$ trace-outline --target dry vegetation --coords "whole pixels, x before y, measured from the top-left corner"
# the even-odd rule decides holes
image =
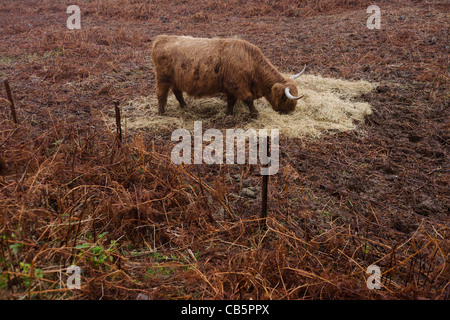
[[[14,93],[20,124],[12,123],[7,102],[0,99],[0,299],[134,299],[143,295],[151,299],[446,299],[450,298],[448,149],[449,129],[448,51],[449,7],[445,2],[407,1],[382,1],[382,31],[366,30],[366,1],[199,1],[140,1],[136,0],[82,1],[28,1],[4,1],[0,13],[0,78],[8,78]],[[260,190],[257,166],[173,165],[170,159],[170,130],[161,130],[128,135],[120,146],[114,131],[104,124],[101,111],[112,106],[115,99],[123,102],[154,94],[154,81],[149,50],[153,36],[162,33],[189,34],[195,36],[237,36],[257,44],[281,71],[289,73],[308,63],[310,74],[380,83],[376,89],[357,98],[372,104],[373,112],[359,129],[315,138],[281,138],[280,172],[270,179],[268,228],[260,229],[260,197],[252,198],[243,189]],[[69,291],[65,286],[66,268],[74,263],[82,268],[82,289]],[[65,26],[67,5],[79,4],[82,11],[82,29],[69,31]],[[382,269],[382,290],[368,290],[366,268],[374,263]]]
[[[178,128],[185,128],[193,132],[193,121],[201,120],[203,125],[208,128],[219,128],[224,132],[226,128],[263,129],[279,129],[282,136],[291,138],[310,137],[318,137],[325,133],[334,133],[356,129],[358,124],[364,122],[366,116],[372,113],[371,106],[366,102],[356,101],[357,97],[370,92],[375,89],[377,85],[363,81],[348,81],[311,75],[305,75],[297,80],[299,91],[304,97],[298,101],[296,110],[287,116],[275,112],[266,99],[255,100],[255,106],[259,113],[258,119],[251,119],[248,108],[240,102],[237,103],[233,117],[226,117],[226,98],[221,96],[198,99],[186,97],[189,108],[181,109],[173,94],[168,98],[167,110],[164,116],[158,116],[158,104],[156,96],[146,97],[137,97],[124,103],[123,113],[126,129],[132,132],[141,131],[157,131],[164,128],[174,130]],[[102,110],[105,115],[105,121],[112,126],[116,125],[115,111],[109,106]]]

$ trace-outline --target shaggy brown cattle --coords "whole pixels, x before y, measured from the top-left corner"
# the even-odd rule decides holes
[[[296,107],[298,96],[296,83],[294,79],[302,74],[305,68],[299,74],[289,77],[284,77],[265,57],[259,48],[243,40],[233,39],[219,39],[195,38],[187,36],[175,36],[159,35],[154,41],[152,48],[152,58],[157,81],[156,88],[160,114],[164,113],[168,93],[171,88],[181,107],[186,105],[182,93],[185,92],[189,95],[195,97],[209,96],[219,93],[226,94],[228,103],[227,114],[232,114],[234,106],[237,100],[242,100],[248,107],[252,117],[257,117],[257,111],[253,104],[254,100],[264,96],[275,110],[282,113],[292,112]]]

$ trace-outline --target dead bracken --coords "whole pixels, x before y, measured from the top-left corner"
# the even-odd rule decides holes
[[[368,1],[257,1],[243,6],[242,1],[165,1],[97,0],[81,2],[81,30],[68,30],[64,23],[67,6],[63,1],[2,1],[0,61],[0,77],[9,80],[18,123],[13,121],[6,91],[0,91],[0,299],[248,299],[449,299],[449,254],[450,250],[448,134],[448,27],[449,2],[376,1],[382,8],[381,30],[368,30],[366,25]],[[278,69],[288,75],[296,72],[299,66],[308,65],[306,73],[296,80],[301,99],[294,114],[276,116],[265,104],[264,99],[257,100],[261,118],[253,121],[244,107],[238,105],[234,116],[225,117],[226,102],[219,97],[189,101],[184,113],[170,98],[166,117],[152,117],[157,109],[154,103],[155,82],[150,50],[153,38],[159,34],[183,34],[199,37],[241,38],[257,45]],[[203,121],[204,128],[261,128],[280,127],[280,169],[269,181],[267,229],[260,228],[261,193],[262,185],[258,165],[174,165],[170,158],[172,128],[191,128],[194,119]],[[82,269],[80,290],[66,288],[67,268],[75,264]],[[381,288],[369,290],[367,269],[374,264],[381,269]],[[118,144],[113,105],[117,99],[122,110],[122,143]]]

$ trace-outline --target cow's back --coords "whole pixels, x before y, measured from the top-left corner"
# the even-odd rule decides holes
[[[193,96],[199,96],[213,95],[219,92],[233,92],[251,82],[251,78],[253,74],[254,50],[260,50],[244,41],[232,39],[217,39],[195,38],[187,36],[169,36],[163,35],[155,38],[152,49],[152,58],[157,76],[157,80],[169,82],[175,87]]]

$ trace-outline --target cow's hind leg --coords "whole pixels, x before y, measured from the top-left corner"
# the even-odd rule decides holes
[[[156,93],[158,101],[158,114],[160,115],[164,114],[167,101],[167,98],[170,87],[170,83],[164,82],[157,82],[156,89]]]
[[[236,98],[234,96],[228,95],[227,98],[227,110],[226,114],[228,115],[232,115],[233,113],[234,106],[236,102]]]
[[[173,92],[176,98],[179,103],[181,108],[184,108],[186,105],[186,103],[183,97],[182,91],[174,87],[173,90]]]

